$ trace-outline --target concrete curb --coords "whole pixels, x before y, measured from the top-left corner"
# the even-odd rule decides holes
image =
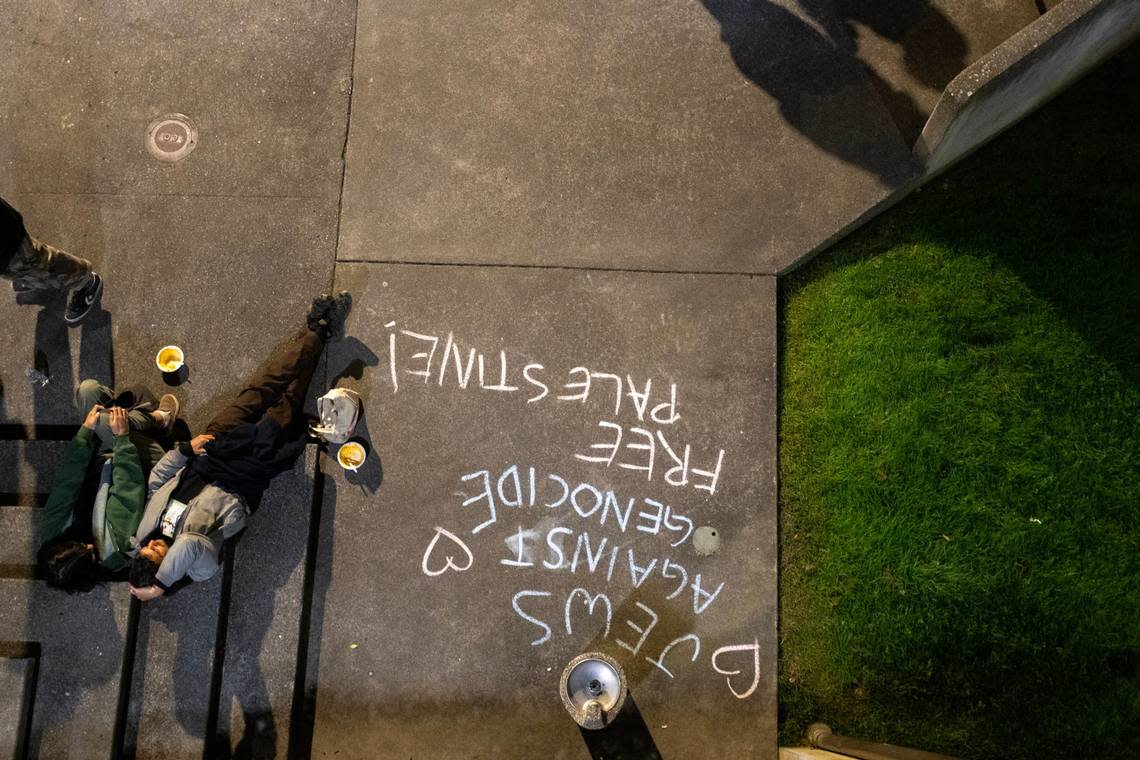
[[[1091,69],[1140,36],[1140,5],[1128,0],[1066,0],[964,70],[949,83],[926,124],[914,150],[925,166],[925,179],[931,178],[979,147],[1034,110]]]

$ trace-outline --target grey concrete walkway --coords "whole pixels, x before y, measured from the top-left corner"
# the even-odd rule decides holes
[[[575,730],[556,692],[562,666],[582,650],[605,650],[626,667],[640,721],[620,737],[629,756],[774,758],[776,719],[776,275],[824,243],[912,177],[912,129],[950,69],[974,58],[1026,13],[1025,3],[980,12],[961,2],[912,2],[888,20],[838,0],[620,2],[591,6],[533,3],[183,2],[156,4],[54,0],[10,4],[0,97],[0,194],[21,209],[33,234],[94,260],[108,283],[102,311],[72,331],[60,321],[61,303],[23,303],[0,293],[0,524],[13,539],[0,561],[0,711],[15,718],[0,747],[26,746],[30,756],[223,757],[611,757],[616,749]],[[31,571],[37,520],[62,443],[80,419],[70,400],[81,378],[164,387],[152,357],[167,342],[186,348],[190,378],[176,388],[189,426],[198,431],[270,350],[296,328],[311,296],[336,284],[357,294],[349,338],[331,349],[324,384],[345,383],[365,395],[372,456],[363,471],[348,475],[315,449],[275,489],[216,579],[140,610],[118,587],[75,598],[48,591]],[[199,131],[196,150],[178,164],[156,161],[143,145],[148,123],[171,112],[187,115]],[[24,379],[30,367],[49,376],[46,386]]]
[[[314,756],[359,756],[355,748],[370,737],[384,741],[393,756],[587,757],[584,745],[557,694],[564,664],[584,650],[602,650],[624,663],[637,704],[663,757],[762,756],[775,747],[775,279],[769,278],[418,266],[341,265],[337,281],[359,295],[353,335],[381,356],[359,381],[345,379],[365,395],[374,469],[330,478],[324,503],[332,528],[322,539],[317,586],[325,589],[319,627]],[[352,341],[335,346],[330,367],[335,371],[362,357]]]

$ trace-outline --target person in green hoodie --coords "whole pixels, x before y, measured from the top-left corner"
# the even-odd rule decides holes
[[[42,513],[41,534],[43,542],[36,557],[41,573],[51,586],[71,592],[89,591],[100,582],[120,576],[127,566],[132,537],[142,515],[146,494],[147,473],[164,452],[152,436],[169,432],[178,413],[177,399],[168,393],[155,410],[152,404],[129,393],[113,399],[111,391],[91,381],[84,381],[77,395],[77,404],[92,402],[83,424],[69,446]]]

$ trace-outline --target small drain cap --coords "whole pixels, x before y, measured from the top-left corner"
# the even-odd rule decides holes
[[[197,145],[197,131],[190,119],[183,114],[168,114],[152,121],[146,132],[146,146],[151,155],[164,162],[176,162],[186,157]]]

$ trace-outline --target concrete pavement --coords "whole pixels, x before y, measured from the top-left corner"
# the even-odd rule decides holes
[[[671,757],[776,756],[776,278],[914,178],[910,142],[944,81],[1033,14],[1019,5],[913,1],[887,17],[838,0],[620,2],[592,8],[527,3],[179,2],[151,4],[57,0],[16,4],[10,15],[10,63],[0,81],[0,193],[23,211],[32,234],[93,260],[108,283],[101,311],[75,330],[60,321],[61,303],[29,304],[0,296],[0,451],[3,524],[18,538],[0,573],[4,711],[30,727],[30,756],[119,752],[128,757],[600,756],[599,741],[576,730],[556,691],[562,665],[584,650],[607,651],[626,667],[640,718],[638,745]],[[74,599],[45,589],[31,571],[36,519],[60,453],[61,440],[79,423],[70,399],[81,378],[165,388],[152,357],[167,342],[186,348],[190,377],[177,387],[189,428],[199,431],[271,349],[298,327],[309,297],[336,284],[357,294],[349,339],[333,346],[319,385],[346,384],[364,394],[371,458],[359,473],[345,473],[315,448],[274,490],[218,578],[133,613],[121,587]],[[179,113],[197,130],[195,149],[179,162],[158,161],[146,148],[148,125]],[[28,367],[46,374],[47,385],[27,381]]]

